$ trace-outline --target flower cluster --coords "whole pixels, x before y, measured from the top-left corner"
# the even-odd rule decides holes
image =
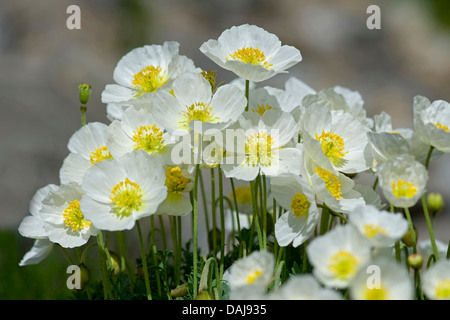
[[[110,243],[103,243],[103,233],[116,233],[121,240],[121,231],[137,228],[140,240],[141,256],[136,269],[123,262],[118,273],[127,271],[131,280],[145,282],[145,296],[164,299],[209,297],[219,299],[450,299],[450,279],[448,254],[434,234],[426,197],[429,162],[450,151],[450,103],[440,100],[432,102],[419,95],[413,101],[414,129],[393,129],[390,117],[384,112],[371,118],[367,116],[361,95],[356,91],[338,86],[317,91],[295,77],[289,77],[283,89],[258,85],[302,61],[299,49],[281,43],[277,36],[253,25],[242,25],[225,30],[217,39],[205,42],[199,50],[222,68],[238,76],[228,84],[216,83],[215,73],[196,67],[191,59],[179,54],[179,43],[173,42],[136,48],[121,58],[114,71],[114,84],[107,85],[101,96],[110,123],[83,123],[68,141],[69,152],[60,169],[60,184],[46,186],[38,190],[30,203],[30,215],[23,219],[18,231],[25,237],[36,239],[33,248],[25,254],[19,265],[37,264],[49,255],[54,244],[67,249],[98,244],[101,257],[103,298],[115,298],[110,282],[116,256]],[[212,219],[214,225],[207,230],[210,251],[200,259],[198,240],[199,185],[201,189],[206,220]],[[169,257],[156,250],[154,217],[160,219],[162,230],[164,218],[169,219],[173,245]],[[430,240],[419,241],[409,209],[421,200],[429,231]],[[182,260],[181,216],[192,215],[193,249],[188,250],[189,259]],[[148,238],[152,240],[152,251],[146,252],[139,222],[149,216],[152,224]],[[223,177],[231,184],[231,194],[225,197]],[[208,195],[202,177],[206,172],[211,178]],[[373,179],[374,185],[361,184],[360,176]],[[220,227],[216,220],[216,211],[220,212]],[[126,259],[122,244],[121,260]],[[89,245],[92,236],[98,239]],[[160,270],[166,278],[160,279]]]

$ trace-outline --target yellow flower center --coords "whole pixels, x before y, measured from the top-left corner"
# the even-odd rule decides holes
[[[329,159],[334,166],[339,167],[343,165],[345,162],[344,156],[349,152],[344,152],[344,141],[341,136],[336,134],[332,132],[325,132],[324,129],[319,137],[315,132],[316,139],[320,141],[321,146],[324,153]]]
[[[261,276],[263,272],[260,270],[254,270],[247,276],[246,283],[248,284],[252,284]]]
[[[383,228],[379,226],[372,224],[367,224],[363,226],[364,233],[368,238],[372,238],[378,234],[388,235],[388,232]]]
[[[121,218],[130,216],[132,212],[140,209],[143,205],[142,200],[143,193],[140,186],[126,178],[125,180],[120,182],[112,188],[110,197],[112,210],[115,214]]]
[[[330,257],[330,262],[328,266],[329,270],[339,279],[345,280],[352,276],[356,274],[358,267],[359,259],[355,257],[350,253],[346,251],[342,250]]]
[[[168,78],[167,75],[167,71],[163,71],[161,67],[157,66],[158,67],[152,66],[147,66],[133,76],[132,84],[132,88],[140,91],[137,96],[150,92],[154,92],[160,87],[167,83]]]
[[[393,194],[398,198],[403,197],[412,198],[417,192],[417,188],[415,188],[413,183],[410,183],[399,178],[397,182],[392,182],[392,184]]]
[[[338,200],[342,198],[341,187],[341,182],[338,178],[337,176],[326,170],[320,167],[319,168],[315,168],[315,172],[318,174],[319,178],[323,180],[325,182],[325,186],[326,188],[331,194],[334,197]]]
[[[373,289],[367,288],[366,287],[365,292],[364,296],[365,300],[388,300],[388,290],[383,286],[381,284],[379,288],[371,288]]]
[[[278,108],[274,108],[268,104],[265,105],[263,104],[261,105],[257,105],[257,106],[256,110],[252,108],[252,111],[255,112],[256,112],[262,116],[267,110],[273,109],[277,109]]]
[[[168,167],[166,170],[166,177],[165,184],[168,188],[168,192],[180,194],[183,192],[190,180],[190,179],[184,177],[180,168],[178,167]]]
[[[166,146],[164,144],[163,132],[159,128],[154,125],[148,126],[141,126],[137,128],[133,131],[134,135],[133,134],[132,140],[135,144],[134,150],[138,150],[140,149],[144,150],[150,154],[154,154],[159,153],[165,150]]]
[[[81,230],[90,226],[91,222],[87,220],[84,219],[84,215],[80,209],[80,205],[78,200],[73,200],[75,201],[69,202],[69,204],[66,208],[63,213],[64,223],[67,227],[73,229],[71,230],[76,231]]]
[[[186,106],[186,111],[182,111],[181,114],[184,117],[180,121],[180,127],[183,129],[189,130],[189,123],[194,120],[197,120],[203,122],[216,123],[220,120],[218,116],[217,118],[212,111],[213,108],[207,104],[202,102],[196,102],[190,106]]]
[[[292,199],[290,207],[293,213],[296,218],[299,218],[303,216],[307,217],[308,216],[308,212],[311,204],[310,202],[304,194],[297,193]]]
[[[449,128],[447,126],[440,123],[436,123],[435,126],[435,127],[443,130],[447,132],[449,132]]]
[[[270,166],[272,162],[272,146],[274,142],[272,136],[265,131],[261,131],[259,132],[250,134],[245,145],[245,152],[247,157],[247,161],[248,165],[255,166],[259,164],[266,166]]]
[[[236,199],[239,204],[251,204],[252,199],[251,188],[248,186],[240,186],[236,188],[235,189]],[[229,196],[232,197],[233,195]]]
[[[262,66],[267,69],[271,71],[273,64],[269,63],[272,58],[267,59],[262,51],[259,48],[245,47],[240,49],[231,54],[227,57],[226,56],[226,60],[235,60],[240,61],[246,64],[249,63],[254,65],[258,65]]]
[[[436,287],[436,297],[439,299],[450,299],[450,280],[448,279],[446,279],[439,282]]]
[[[92,165],[96,163],[100,162],[106,159],[113,159],[113,158],[108,149],[106,146],[102,146],[100,147],[95,149],[95,151],[91,152],[90,155],[90,164]]]

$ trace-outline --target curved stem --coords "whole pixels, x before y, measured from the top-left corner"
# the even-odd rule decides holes
[[[434,232],[429,214],[427,201],[424,193],[422,196],[422,205],[427,225],[434,255],[437,262],[439,259],[439,254],[436,243]]]
[[[413,252],[414,254],[417,253],[416,242],[417,242],[416,235],[411,217],[410,213],[408,208],[406,206],[405,211],[409,225],[409,229],[410,231],[413,244]]]

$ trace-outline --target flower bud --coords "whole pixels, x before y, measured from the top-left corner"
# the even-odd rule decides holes
[[[119,256],[115,253],[110,251],[111,263],[112,270],[115,276],[116,275],[121,272],[121,260]]]
[[[87,104],[88,101],[91,93],[91,86],[88,84],[80,84],[79,87],[79,97],[80,103],[84,105]]]
[[[176,298],[186,296],[188,292],[187,288],[187,284],[183,284],[172,290],[171,291],[170,293],[171,297]]]
[[[444,206],[444,201],[442,195],[439,193],[430,193],[427,198],[428,207],[429,209],[432,213],[436,213],[441,210]]]
[[[80,289],[82,289],[86,288],[88,281],[89,283],[90,273],[87,267],[82,263],[77,266],[80,268]]]
[[[409,266],[415,269],[419,269],[422,267],[423,263],[423,257],[419,254],[412,254],[408,256],[407,261]]]
[[[199,293],[198,294],[194,299],[195,300],[214,300],[213,296],[206,290],[204,290]]]
[[[410,231],[408,228],[408,230],[404,235],[401,240],[406,246],[411,247],[413,246],[413,239]],[[418,235],[417,230],[414,226],[415,238],[416,239],[418,239]]]

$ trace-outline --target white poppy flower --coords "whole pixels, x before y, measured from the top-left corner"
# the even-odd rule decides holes
[[[385,197],[394,206],[403,208],[413,206],[424,193],[428,179],[428,173],[425,167],[420,163],[411,155],[405,154],[393,157],[378,166],[377,174],[379,178],[380,186]]]
[[[313,234],[319,219],[319,214],[314,195],[308,183],[299,176],[290,175],[286,176],[275,177],[271,179],[271,189],[278,204],[288,211],[278,218],[275,224],[275,237],[280,246],[284,247],[292,243],[293,247],[297,247],[306,241]]]
[[[240,133],[236,135],[237,144],[232,143],[225,146],[227,152],[233,153],[233,157],[227,157],[224,161],[222,168],[227,178],[236,178],[240,180],[251,181],[255,179],[260,172],[265,175],[271,177],[287,173],[299,174],[299,161],[298,163],[299,150],[289,147],[291,139],[297,135],[297,125],[291,114],[276,110],[269,110],[264,113],[262,117],[251,111],[245,112],[243,117],[239,119],[239,126],[234,126],[235,132]]]
[[[29,238],[36,239],[31,249],[27,252],[19,263],[20,266],[37,264],[46,258],[52,250],[53,246],[53,242],[50,241],[44,227],[44,223],[39,212],[42,207],[42,201],[49,193],[58,189],[58,186],[53,184],[49,184],[44,187],[38,189],[30,201],[29,206],[29,211],[31,215],[24,217],[18,228],[19,233],[24,237]]]
[[[338,225],[323,235],[314,239],[308,244],[307,249],[308,258],[313,267],[313,273],[318,280],[328,287],[347,288],[359,270],[370,258],[370,245],[367,239],[360,234],[352,225]]]
[[[414,127],[420,139],[425,143],[441,151],[446,153],[450,152],[450,103],[442,100],[437,100],[432,103],[426,98],[421,96],[416,96],[414,99]]]
[[[263,289],[263,290],[269,286],[272,281],[274,275],[275,261],[273,254],[266,251],[254,251],[249,255],[236,261],[230,266],[227,280],[231,291],[238,290],[243,287],[248,286],[254,286]]]
[[[390,259],[383,257],[372,260],[362,267],[351,282],[349,287],[350,297],[353,300],[413,300],[415,291],[414,282],[404,266],[396,262],[395,258]]]
[[[80,201],[84,192],[78,184],[72,182],[68,184],[63,184],[56,190],[49,193],[42,201],[42,207],[40,211],[40,215],[44,223],[44,227],[50,241],[57,243],[66,248],[72,248],[81,246],[88,242],[90,237],[98,235],[98,230],[94,227],[90,221],[86,219],[80,207]]]
[[[101,230],[118,231],[133,228],[136,220],[155,213],[160,203],[166,199],[168,189],[165,185],[165,172],[160,161],[142,150],[137,150],[113,160],[108,159],[94,165],[87,170],[83,180],[82,187],[85,193],[80,202],[81,209],[86,218],[96,227]]]
[[[199,50],[224,69],[234,72],[238,76],[247,80],[258,82],[266,80],[282,72],[301,61],[302,57],[299,50],[291,46],[286,45],[282,45],[278,37],[257,26],[245,24],[238,26],[234,26],[224,31],[217,40],[212,39],[202,44]]]
[[[60,179],[62,184],[66,184],[71,182],[75,182],[81,184],[83,176],[88,168],[92,165],[106,159],[112,159],[112,156],[108,147],[107,146],[107,140],[106,131],[108,126],[99,122],[92,122],[83,126],[74,133],[69,140],[68,144],[69,154],[64,160],[59,173]]]
[[[443,259],[438,261],[432,265],[423,273],[422,278],[422,287],[423,291],[427,298],[434,300],[450,300],[450,260]]]
[[[173,143],[171,136],[165,130],[153,117],[151,113],[145,109],[138,109],[131,107],[125,111],[121,121],[116,120],[111,123],[107,130],[107,145],[109,150],[114,158],[120,157],[127,153],[137,150],[142,150],[158,158],[165,163],[170,163],[171,147]]]
[[[212,128],[221,130],[235,122],[245,109],[247,101],[243,92],[237,87],[233,85],[225,85],[221,86],[213,93],[210,83],[200,74],[192,73],[178,77],[173,83],[173,94],[165,91],[158,91],[153,98],[152,114],[164,128],[171,132],[178,130],[186,132],[191,130],[193,126],[193,122],[201,122],[203,131]]]
[[[290,277],[286,282],[282,284],[278,290],[274,291],[270,294],[271,299],[280,300],[343,300],[342,296],[339,292],[329,288],[322,287],[320,283],[310,274],[300,274]]]
[[[331,110],[322,106],[318,105],[313,107],[311,106],[306,109],[303,121],[303,132],[302,134],[305,150],[316,163],[328,171],[336,170],[345,173],[355,173],[362,172],[370,168],[373,160],[368,142],[367,134],[368,128],[350,114],[340,111]]]
[[[116,67],[113,76],[116,84],[108,84],[102,94],[102,102],[107,103],[126,104],[147,94],[151,95],[159,89],[163,88],[170,91],[173,80],[183,74],[195,71],[196,69],[192,60],[184,56],[178,54],[179,50],[179,43],[175,42],[164,42],[163,45],[148,45],[134,49],[121,58]]]
[[[304,144],[297,144],[296,149],[300,150],[301,174],[305,180],[309,182],[314,193],[320,201],[324,203],[331,209],[336,212],[349,213],[357,206],[366,204],[365,200],[361,193],[356,190],[357,186],[352,179],[343,174],[332,169],[328,170],[320,166],[312,160],[312,159],[304,150]],[[367,197],[372,197],[373,195],[367,193]]]
[[[357,206],[349,215],[349,222],[366,237],[368,238],[372,246],[377,247],[390,247],[394,245],[396,241],[401,239],[408,230],[409,227],[408,222],[401,213],[393,214],[384,210],[379,210],[372,206],[369,205],[365,206]]]

